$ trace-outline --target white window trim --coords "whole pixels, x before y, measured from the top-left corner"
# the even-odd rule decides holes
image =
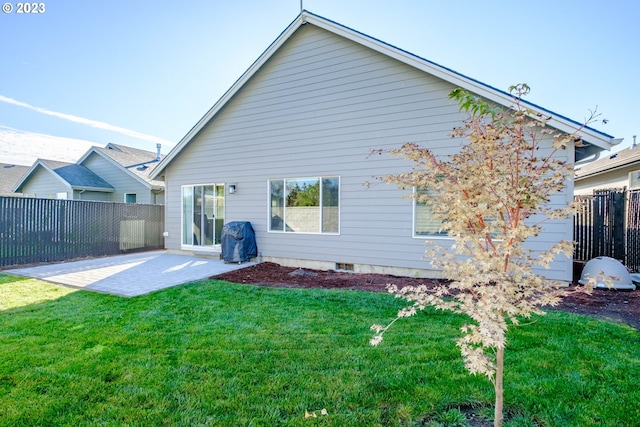
[[[417,211],[416,207],[417,201],[415,197],[414,197],[417,190],[414,186],[412,197],[412,238],[422,240],[446,240],[451,241],[455,239],[447,234],[435,234],[431,235],[423,234],[417,234],[416,229],[417,216]]]
[[[222,182],[215,183],[185,184],[180,186],[180,193],[179,197],[180,201],[180,240],[181,250],[196,250],[203,253],[207,252],[218,253],[221,249],[221,244],[207,245],[207,246],[188,244],[183,243],[184,241],[184,217],[183,200],[184,188],[187,187],[191,188],[199,186],[213,186],[220,185],[224,186],[225,201],[223,209],[224,218],[227,219],[226,213],[227,207],[226,198],[227,184]]]
[[[341,234],[341,219],[342,197],[342,185],[341,176],[327,174],[329,175],[313,176],[301,177],[269,178],[267,181],[267,231],[269,233],[293,235],[317,235],[336,236]],[[271,182],[281,180],[285,181],[288,180],[311,179],[319,179],[321,181],[326,178],[338,178],[338,232],[288,232],[285,230],[271,230]],[[322,230],[322,206],[319,205],[320,213],[320,230]],[[322,192],[321,190],[320,199],[320,204],[322,205]]]
[[[629,173],[629,189],[632,190],[640,189],[640,170],[636,170]],[[632,185],[633,175],[637,175],[638,179],[636,180],[638,181],[636,185]]]

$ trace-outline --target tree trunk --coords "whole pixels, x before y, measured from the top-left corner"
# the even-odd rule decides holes
[[[502,427],[503,423],[503,382],[504,360],[504,346],[499,346],[497,350],[496,365],[496,372],[494,389],[495,391],[495,398],[494,421],[494,427]]]

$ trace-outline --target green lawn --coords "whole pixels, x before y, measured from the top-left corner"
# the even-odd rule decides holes
[[[34,280],[0,275],[0,426],[157,426],[161,425],[264,426],[418,426],[426,415],[447,415],[449,409],[475,407],[488,414],[493,400],[492,385],[482,378],[467,375],[454,341],[465,318],[433,310],[396,323],[379,347],[369,347],[370,324],[390,321],[403,302],[385,294],[345,291],[261,288],[216,281],[204,281],[130,299],[82,291],[74,291]],[[640,332],[629,327],[554,311],[510,332],[505,381],[505,397],[510,426],[637,426],[640,422]],[[318,418],[305,418],[305,411],[316,414]]]

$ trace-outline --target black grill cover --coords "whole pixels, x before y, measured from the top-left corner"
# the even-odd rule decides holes
[[[243,262],[253,258],[257,257],[257,247],[254,230],[250,222],[240,221],[236,221],[225,224],[222,229],[221,240],[222,257],[225,262]]]

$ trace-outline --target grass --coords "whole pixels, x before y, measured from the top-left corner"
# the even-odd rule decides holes
[[[131,299],[63,288],[35,280],[0,275],[0,426],[154,426],[169,425],[204,426],[419,426],[427,416],[441,421],[433,425],[461,425],[457,408],[475,408],[489,416],[493,398],[491,383],[482,378],[467,375],[453,341],[465,319],[445,312],[430,311],[396,323],[379,347],[369,347],[370,325],[391,320],[403,303],[389,295],[350,291],[260,288],[217,281],[203,281]],[[509,335],[505,377],[507,426],[633,426],[640,420],[640,333],[629,327],[560,312],[552,312],[526,326],[513,328]]]

